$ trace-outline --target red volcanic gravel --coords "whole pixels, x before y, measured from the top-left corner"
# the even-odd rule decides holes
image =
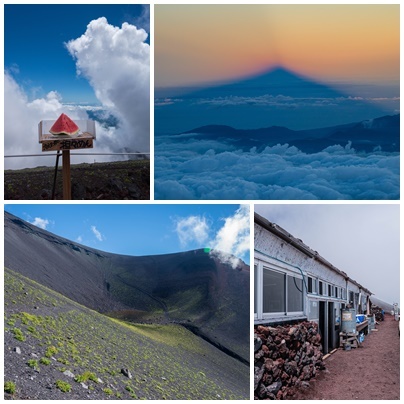
[[[319,373],[315,380],[310,380],[310,387],[299,391],[292,399],[299,400],[374,400],[400,400],[400,343],[398,331],[398,322],[390,315],[386,315],[384,321],[377,325],[378,331],[373,331],[368,335],[360,348],[345,351],[340,349],[325,360],[326,369]]]

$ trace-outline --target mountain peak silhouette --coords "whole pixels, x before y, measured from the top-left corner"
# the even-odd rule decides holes
[[[155,132],[160,133],[180,133],[199,126],[214,125],[227,125],[243,129],[276,126],[283,126],[296,130],[339,125],[373,118],[393,113],[377,105],[355,97],[281,66],[276,66],[254,75],[237,79],[230,82],[207,86],[181,95],[175,103],[155,108]]]
[[[308,98],[320,98],[341,97],[345,95],[323,84],[319,83],[314,80],[301,75],[281,66],[277,66],[261,73],[246,77],[223,84],[215,85],[194,91],[186,95],[186,98],[213,97],[220,97],[233,96],[238,97],[277,96]]]

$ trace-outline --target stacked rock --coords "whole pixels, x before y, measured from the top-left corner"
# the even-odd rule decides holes
[[[321,338],[317,324],[312,322],[303,322],[295,325],[273,327],[259,326],[255,327],[254,341],[255,355],[254,367],[255,365],[254,393],[255,399],[286,399],[294,393],[295,389],[308,385],[308,380],[315,376],[318,370],[323,369]]]

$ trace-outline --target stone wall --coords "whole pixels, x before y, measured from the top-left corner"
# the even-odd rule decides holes
[[[321,338],[316,323],[308,321],[293,325],[273,327],[255,326],[254,343],[255,356],[254,365],[255,372],[254,383],[254,399],[286,399],[294,394],[295,389],[309,386],[308,381],[316,375],[319,369],[323,369]]]

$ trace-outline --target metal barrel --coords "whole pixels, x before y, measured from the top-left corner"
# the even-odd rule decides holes
[[[346,308],[342,310],[341,323],[341,330],[342,332],[351,333],[356,333],[356,310],[353,308]]]

